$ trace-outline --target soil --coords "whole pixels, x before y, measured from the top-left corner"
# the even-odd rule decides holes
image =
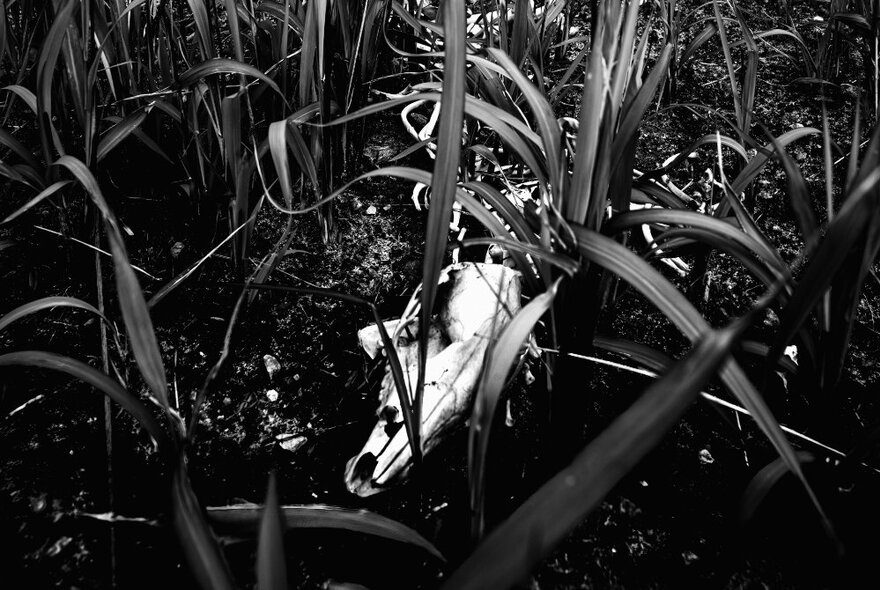
[[[403,522],[433,542],[448,560],[445,564],[412,547],[340,531],[291,531],[286,538],[289,572],[296,588],[315,588],[334,580],[377,588],[433,588],[470,553],[465,429],[461,429],[430,457],[414,478],[378,496],[362,499],[348,493],[343,484],[344,463],[359,450],[373,426],[382,366],[357,350],[356,330],[372,322],[370,310],[331,298],[263,291],[248,308],[233,331],[231,356],[210,391],[190,454],[190,473],[203,506],[263,501],[268,472],[275,471],[282,504],[324,504],[367,509]],[[785,480],[748,523],[738,517],[748,483],[776,456],[753,423],[702,399],[533,575],[527,588],[801,588],[847,586],[868,570],[877,549],[879,475],[865,468],[843,478],[828,455],[813,446],[795,445],[813,456],[807,468],[849,552],[839,559],[799,487]],[[0,387],[0,538],[5,540],[0,562],[6,580],[24,580],[29,588],[189,587],[193,585],[169,521],[169,474],[131,419],[113,407],[113,512],[133,520],[109,524],[93,516],[109,511],[103,399],[86,386],[44,371],[4,369]],[[314,218],[298,220],[290,249],[270,279],[277,284],[321,287],[358,295],[375,303],[384,318],[399,315],[419,279],[425,215],[412,206],[408,184],[375,178],[356,186],[337,201],[338,241],[323,245]],[[151,311],[176,403],[185,416],[219,352],[238,290],[228,260],[216,255],[195,276]],[[40,212],[36,222],[4,231],[15,246],[2,251],[3,311],[39,297],[59,294],[94,299],[93,255],[33,226],[52,227],[52,212]],[[175,209],[172,195],[151,196],[155,201],[122,201],[116,213],[134,233],[128,246],[134,262],[160,279],[139,278],[150,295],[206,250],[201,221],[192,212]],[[879,417],[876,396],[880,347],[873,311],[880,305],[878,282],[868,281],[854,332],[851,358],[826,443],[840,450],[850,449]],[[499,522],[537,486],[541,465],[534,449],[539,429],[533,389],[518,381],[510,393],[513,422],[494,443],[490,522]],[[775,136],[798,125],[822,127],[821,106],[813,92],[794,82],[799,71],[780,55],[764,50],[755,117]],[[99,365],[98,323],[79,310],[54,310],[27,319],[0,334],[2,350],[53,350]],[[713,117],[682,108],[661,108],[645,119],[639,146],[638,169],[651,169],[717,125]],[[711,256],[708,285],[695,290],[687,279],[675,279],[713,325],[722,325],[745,310],[757,284],[724,255]],[[676,355],[686,350],[686,340],[638,295],[626,289],[601,321],[600,332],[634,339]],[[647,378],[586,363],[584,395],[590,396],[587,436],[598,433],[645,389]],[[803,246],[785,198],[782,168],[771,164],[760,177],[753,213],[787,261]],[[709,42],[680,74],[674,101],[732,109],[719,45]],[[370,169],[409,145],[393,114],[370,121],[354,169]],[[828,116],[834,141],[849,146],[854,85],[860,83],[860,64],[844,62],[840,88],[829,88]],[[781,421],[810,434],[810,403],[778,382],[769,401]],[[803,140],[789,150],[804,170],[819,212],[824,206],[821,143]],[[259,215],[252,248],[255,263],[273,247],[286,220],[268,207]],[[255,545],[250,541],[228,540],[227,555],[240,585],[254,586]],[[748,2],[747,15],[755,31],[770,28],[781,19],[767,3]],[[694,180],[714,160],[714,149],[704,148],[678,180]],[[143,390],[129,357],[111,359],[131,389]],[[765,341],[775,323],[770,317],[748,337]],[[282,368],[271,378],[264,367],[264,355],[274,355]],[[796,5],[796,21],[805,26],[812,18],[807,5]],[[279,444],[297,435],[305,443],[291,453]],[[483,259],[477,250],[463,253],[463,259]]]

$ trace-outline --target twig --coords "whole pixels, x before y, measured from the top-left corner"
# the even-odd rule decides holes
[[[632,373],[652,378],[659,378],[659,374],[649,370],[630,366],[606,359],[573,353],[561,353],[557,350],[538,347],[543,352],[548,352],[558,354],[566,354],[571,357],[580,359],[611,367]],[[842,457],[846,457],[845,453],[783,425],[779,424],[781,430],[803,441],[819,447],[831,453]],[[705,392],[700,391],[700,395],[708,401],[734,411],[740,414],[751,417],[750,412],[744,408]],[[862,465],[880,475],[880,469],[874,467],[863,462]]]
[[[207,392],[210,385],[219,373],[228,357],[230,351],[231,339],[233,330],[237,322],[238,316],[247,293],[250,282],[249,280],[243,287],[232,312],[225,335],[223,345],[220,356],[209,372],[205,380],[201,389],[198,393],[192,409],[189,425],[187,431],[187,435],[190,441],[193,439],[195,428],[198,423],[198,416],[202,406],[207,396]]]
[[[27,407],[45,398],[45,394],[39,394],[12,410],[7,416],[11,417],[23,410]]]
[[[35,228],[40,230],[72,241],[88,248],[108,257],[112,258],[112,255],[104,250],[73,237],[65,236],[60,232],[36,225]],[[159,278],[134,265],[130,265],[132,269],[143,274],[153,280],[159,280]]]

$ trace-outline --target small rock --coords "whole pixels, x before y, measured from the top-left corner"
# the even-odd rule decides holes
[[[366,214],[369,215],[376,215],[377,213],[377,209],[374,205],[370,205],[366,210]]]
[[[36,497],[32,497],[30,500],[31,508],[35,513],[39,513],[43,511],[47,506],[47,501],[45,495],[42,494]]]
[[[281,370],[281,366],[279,361],[272,355],[266,353],[263,357],[264,364],[267,372],[269,375],[270,379],[274,377],[274,374]]]
[[[51,546],[46,550],[46,555],[50,557],[56,556],[68,545],[73,541],[72,537],[66,536],[62,536]]]
[[[184,249],[185,245],[179,241],[174,243],[171,247],[170,252],[172,258],[174,259],[178,258],[181,253]]]
[[[279,396],[279,392],[275,389],[269,389],[266,393],[266,395],[267,399],[271,402],[275,402],[278,400]]]
[[[702,464],[706,465],[714,463],[714,459],[708,449],[702,449],[699,453],[699,459]]]
[[[276,438],[280,447],[289,452],[295,452],[305,444],[308,439],[304,436],[278,435]]]
[[[690,551],[686,551],[681,554],[684,562],[687,566],[694,562],[698,560],[699,558],[695,553]]]
[[[391,206],[390,204],[383,206],[383,211],[387,211],[386,212],[391,210]]]

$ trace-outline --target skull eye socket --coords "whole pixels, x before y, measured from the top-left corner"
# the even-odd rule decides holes
[[[381,419],[386,422],[384,429],[386,434],[389,438],[393,438],[403,425],[403,421],[397,422],[397,420],[399,413],[398,408],[388,405],[381,410],[380,415]]]
[[[398,414],[398,410],[395,406],[387,405],[381,409],[380,414],[380,418],[386,421],[389,425],[393,424],[396,420]]]

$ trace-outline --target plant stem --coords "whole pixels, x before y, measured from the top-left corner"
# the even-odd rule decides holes
[[[115,502],[113,468],[113,444],[111,399],[107,396],[103,396],[103,404],[106,458],[107,491],[108,511],[115,514]],[[100,252],[96,250],[94,259],[95,265],[97,296],[97,308],[103,314],[105,310],[103,288],[103,278]],[[115,527],[111,524],[109,528],[111,589],[117,586],[116,572],[116,542]],[[106,322],[98,322],[100,335],[102,370],[105,374],[109,374],[109,359],[106,326]],[[100,226],[96,218],[96,225],[94,235],[95,248],[99,245],[100,237]]]

